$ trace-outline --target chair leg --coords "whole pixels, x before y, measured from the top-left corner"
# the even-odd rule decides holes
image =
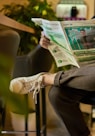
[[[89,123],[92,125],[90,125],[92,129],[93,123],[92,119],[93,109],[93,105],[91,108],[91,122]]]
[[[25,131],[27,132],[28,130],[28,113],[26,113],[25,116]],[[28,106],[28,95],[26,93],[25,98]],[[25,136],[28,136],[28,134],[29,133],[25,133]]]
[[[39,95],[41,94],[37,94],[37,104],[35,104],[36,110],[36,136],[40,136],[41,135],[40,132],[40,127],[41,129],[40,124],[40,100]]]
[[[5,123],[6,113],[6,106],[3,98],[1,96],[0,101],[0,110],[1,120],[0,125],[3,129],[5,127]]]
[[[46,101],[45,90],[46,92],[45,88],[43,88],[41,93],[42,93],[41,97],[42,95],[42,122],[43,132],[43,136],[46,136]]]
[[[95,122],[95,105],[92,105],[91,114],[91,128],[93,126],[93,122]]]

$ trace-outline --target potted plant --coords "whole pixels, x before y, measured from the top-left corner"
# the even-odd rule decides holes
[[[43,0],[27,0],[27,4],[25,5],[23,5],[12,3],[9,5],[5,4],[1,10],[0,11],[4,13],[7,16],[21,23],[31,27],[35,30],[35,33],[34,34],[30,34],[25,32],[20,32],[21,40],[18,52],[18,54],[26,54],[31,50],[37,45],[38,45],[39,40],[40,36],[41,28],[33,23],[31,20],[31,18],[36,17],[52,20],[57,20],[57,18],[53,9],[52,10],[52,5],[50,4],[45,0],[41,1]]]

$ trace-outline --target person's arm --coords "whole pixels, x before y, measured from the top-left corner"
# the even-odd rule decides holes
[[[56,74],[56,73],[53,74],[49,73],[45,73],[43,76],[43,85],[46,86],[50,85],[54,85],[54,81]],[[45,36],[44,32],[41,32],[41,37],[39,43],[39,45],[43,48],[48,50],[48,46],[50,45],[50,40]]]

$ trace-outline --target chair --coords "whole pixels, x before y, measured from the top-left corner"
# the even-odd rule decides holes
[[[35,49],[28,54],[23,56],[17,56],[16,61],[13,72],[13,74],[12,78],[20,77],[25,76],[31,76],[40,72],[48,72],[50,69],[51,68],[53,59],[49,52],[49,51],[46,50],[42,48],[38,45]],[[25,114],[25,131],[21,132],[24,133],[25,133],[26,136],[29,134],[27,133],[31,133],[35,131],[36,132],[36,136],[40,136],[42,134],[45,136],[46,136],[46,108],[45,93],[45,89],[42,89],[41,93],[41,97],[39,93],[37,96],[37,104],[35,104],[36,120],[36,131],[34,130],[28,131],[28,114]],[[24,95],[28,105],[28,95],[26,95],[28,94]],[[11,134],[9,133],[15,133],[11,131],[10,131],[7,133]],[[42,116],[40,113],[41,109],[42,111]],[[40,105],[42,105],[42,107],[40,110]],[[17,133],[19,133],[19,131],[14,132]],[[42,118],[42,121],[40,119]],[[41,123],[41,121],[42,122],[42,126]]]
[[[5,28],[7,29],[2,29],[2,28],[1,26],[0,34],[0,68],[3,73],[2,68],[3,66],[3,69],[6,69],[6,77],[10,78],[10,74],[9,74],[12,68],[13,68],[13,64],[15,59],[19,44],[20,40],[20,38],[19,34],[15,31],[8,28],[9,29]],[[4,98],[3,94],[4,95],[5,95],[4,93],[5,89],[4,91],[3,87],[1,87],[3,89],[0,89],[0,95],[1,93],[0,100],[0,114],[1,120],[0,124],[1,122],[0,126],[1,124],[1,129],[4,128],[5,124],[6,107],[6,106]],[[6,64],[7,65],[3,65],[3,63],[1,63],[3,60]],[[10,62],[11,60],[11,63],[6,63],[8,61]],[[1,82],[1,78],[0,76],[0,80]],[[1,85],[2,86],[2,82]]]
[[[31,52],[27,55],[23,56],[18,56],[16,57],[16,55],[20,40],[19,34],[13,30],[7,29],[9,30],[3,29],[5,30],[1,30],[0,37],[0,53],[5,55],[6,56],[10,57],[14,64],[15,57],[16,59],[16,61],[15,66],[13,71],[13,75],[12,78],[18,77],[21,76],[27,76],[31,75],[44,71],[44,72],[49,70],[51,68],[52,62],[52,58],[49,52],[44,49],[43,49],[39,46],[38,46]],[[46,115],[45,106],[46,108],[45,102],[45,91],[43,88],[42,94],[42,98],[44,101],[42,104],[42,110],[43,108],[42,115],[43,116],[42,123],[43,127],[41,130],[40,121],[40,100],[39,93],[37,97],[38,102],[35,107],[36,107],[36,133],[37,131],[36,135],[39,136],[40,136],[43,132],[44,136],[46,135]],[[2,118],[2,126],[3,126],[1,130],[1,134],[16,134],[16,133],[15,131],[8,130],[4,130],[4,121],[6,113],[6,104],[2,101],[5,99],[0,99],[1,108]],[[29,116],[25,115],[25,128],[26,130],[24,132],[26,136],[30,133],[32,133],[27,130],[28,127],[27,121],[28,117]],[[9,63],[8,66],[8,70],[9,72],[12,68],[13,70],[13,65],[11,67]],[[25,95],[26,100],[27,99],[27,95]],[[18,133],[21,133],[23,132],[18,132],[17,132]],[[2,34],[3,32],[3,36]],[[8,76],[10,76],[9,74]],[[33,130],[32,132],[34,132]]]

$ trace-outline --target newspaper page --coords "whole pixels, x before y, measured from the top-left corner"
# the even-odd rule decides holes
[[[60,67],[68,65],[73,65],[79,68],[79,66],[75,57],[74,56],[73,52],[72,52],[71,48],[68,43],[65,35],[61,25],[60,21],[49,21],[44,19],[38,18],[32,18],[33,23],[34,22],[41,27],[42,27],[43,30],[47,38],[49,38],[51,42],[49,48],[49,50],[54,58],[55,61],[57,65],[57,67]]]
[[[61,21],[62,27],[64,30],[64,32],[68,42],[68,45],[71,46],[72,49],[75,56],[76,56],[78,63],[79,64],[80,62],[80,64],[85,62],[87,63],[91,63],[91,61],[95,61],[95,20],[93,19],[89,20],[81,21],[64,21],[66,22],[62,21],[62,23]]]

